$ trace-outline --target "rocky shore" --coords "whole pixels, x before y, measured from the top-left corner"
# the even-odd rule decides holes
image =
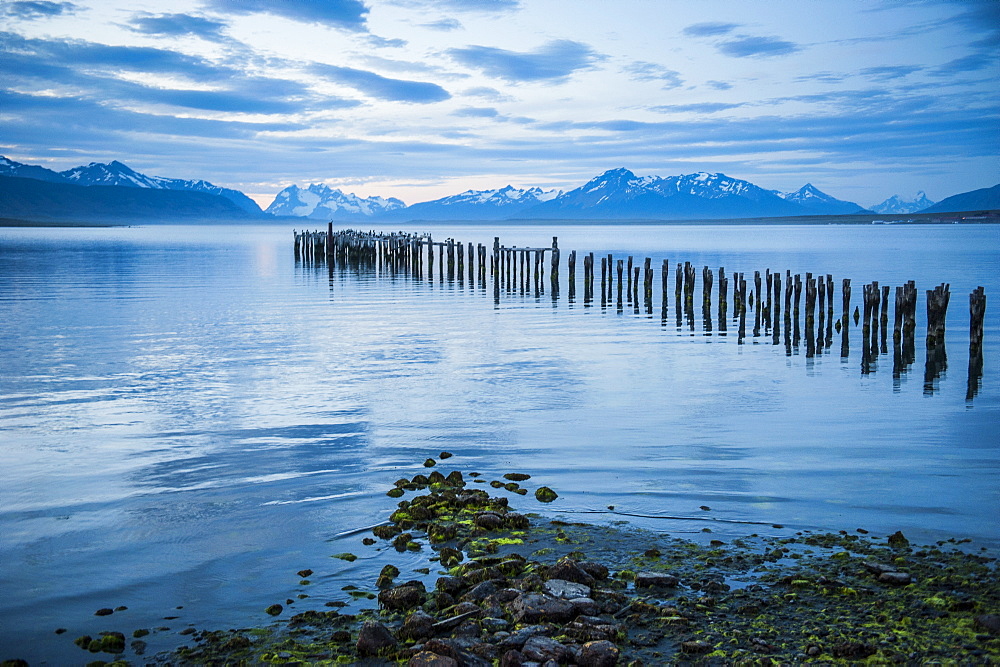
[[[881,538],[861,531],[826,534],[803,532],[787,537],[750,536],[700,544],[649,531],[555,521],[513,510],[510,497],[526,496],[524,503],[547,502],[558,496],[551,489],[523,487],[531,476],[516,472],[491,481],[475,473],[437,472],[437,460],[427,459],[430,474],[399,480],[387,494],[399,502],[391,518],[360,539],[359,548],[426,553],[428,566],[404,574],[394,565],[385,565],[376,581],[346,587],[354,598],[376,600],[379,608],[344,614],[342,601],[290,616],[286,622],[266,628],[192,632],[192,644],[167,655],[143,656],[139,630],[126,648],[122,632],[76,639],[82,649],[107,655],[117,662],[89,664],[403,664],[416,667],[554,665],[762,664],[868,662],[905,664],[1000,663],[1000,584],[996,559],[959,548],[960,539],[917,548],[900,532]],[[283,619],[289,600],[265,610]],[[296,573],[306,581],[311,569]],[[490,488],[508,492],[491,496]],[[355,554],[335,555],[349,561]]]

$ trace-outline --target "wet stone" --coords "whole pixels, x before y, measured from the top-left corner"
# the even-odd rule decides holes
[[[550,579],[545,584],[545,591],[550,595],[557,598],[569,599],[580,598],[589,598],[592,589],[587,585],[560,579]]]
[[[885,583],[893,585],[906,585],[912,583],[912,578],[910,574],[901,572],[884,572],[879,575],[878,579],[881,583]]]
[[[566,600],[558,599],[534,593],[527,593],[522,595],[510,605],[511,611],[516,621],[527,623],[533,623],[544,620],[556,622],[562,622],[570,620],[574,614],[573,604]]]
[[[547,575],[547,579],[558,579],[581,584],[591,587],[596,583],[595,578],[580,567],[576,561],[568,558],[564,558],[559,560],[556,564],[549,568]]]
[[[974,622],[975,626],[984,630],[994,635],[1000,635],[1000,615],[994,614],[983,614],[975,617]]]
[[[424,603],[426,595],[422,584],[418,582],[407,582],[409,583],[381,591],[378,596],[379,604],[384,608],[391,611],[403,611],[415,608]]]
[[[681,643],[681,651],[690,654],[697,654],[706,653],[711,650],[712,646],[708,642],[700,640],[694,640],[692,641],[686,641]]]
[[[636,588],[653,587],[674,587],[678,585],[679,581],[677,577],[667,574],[655,572],[641,572],[636,575],[635,584]]]
[[[425,638],[432,634],[432,627],[435,622],[434,618],[421,610],[417,610],[408,616],[398,633],[401,639],[411,639],[416,640]]]
[[[359,635],[356,647],[359,654],[363,656],[374,656],[379,655],[395,647],[397,643],[395,639],[389,631],[383,624],[373,621],[367,621],[362,625]]]
[[[616,645],[609,641],[603,640],[586,642],[581,648],[576,658],[576,663],[582,667],[614,667],[617,663],[620,652]]]
[[[527,640],[521,650],[521,654],[526,660],[543,663],[552,659],[558,663],[566,663],[574,661],[575,656],[574,651],[554,639],[545,636],[537,635]]]
[[[429,651],[421,651],[407,661],[407,667],[458,667],[460,663],[452,657],[439,655]]]

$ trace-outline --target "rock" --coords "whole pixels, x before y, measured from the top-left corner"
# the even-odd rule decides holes
[[[908,547],[910,543],[901,531],[897,531],[888,537],[888,546],[895,548],[901,548]]]
[[[530,661],[543,663],[552,659],[558,663],[566,663],[574,660],[574,651],[555,640],[545,636],[537,635],[528,639],[521,650],[523,658]]]
[[[589,587],[593,587],[596,582],[595,578],[580,567],[577,562],[569,558],[562,558],[554,565],[548,569],[547,575],[546,579],[558,579],[583,584]]]
[[[492,595],[496,594],[501,590],[499,584],[503,583],[495,580],[487,580],[476,585],[463,596],[463,600],[467,600],[477,602],[481,601]]]
[[[887,572],[893,572],[897,570],[895,566],[882,563],[870,562],[862,562],[863,567],[871,573],[877,576]]]
[[[395,639],[389,631],[383,624],[373,621],[367,621],[362,625],[357,641],[356,648],[360,656],[376,656],[384,653],[396,647],[397,643]]]
[[[695,640],[693,641],[686,641],[681,643],[681,651],[685,653],[696,654],[706,653],[711,650],[712,646],[708,642],[700,640]]]
[[[553,501],[559,496],[553,490],[546,486],[541,486],[535,492],[535,496],[537,500],[544,503],[548,503]]]
[[[596,603],[590,597],[581,597],[568,600],[573,607],[573,613],[576,615],[592,616],[600,613],[600,609]]]
[[[550,579],[545,584],[545,589],[548,594],[554,597],[566,599],[581,598],[588,598],[591,593],[591,588],[586,585],[561,579]]]
[[[421,610],[417,610],[408,616],[404,622],[398,633],[401,639],[408,639],[417,640],[429,637],[432,633],[432,627],[435,622],[434,618]]]
[[[314,573],[311,569],[304,569],[299,571],[298,570],[297,575],[301,578],[307,578]]]
[[[677,577],[668,574],[653,572],[641,572],[636,574],[635,583],[636,588],[651,587],[674,587],[678,585],[679,581]]]
[[[523,623],[534,623],[544,620],[555,622],[564,622],[572,619],[574,612],[574,607],[569,601],[555,598],[535,593],[525,593],[510,604],[510,610],[516,622]]]
[[[604,580],[608,578],[609,574],[608,568],[602,564],[592,561],[583,561],[578,563],[578,566],[585,572],[597,580]]]
[[[901,572],[884,572],[878,576],[879,582],[895,585],[906,585],[912,583],[912,578],[910,574]]]
[[[992,634],[996,635],[1000,634],[1000,615],[994,614],[983,614],[975,617],[974,621],[974,625]]]
[[[612,667],[617,664],[619,654],[619,650],[616,645],[609,641],[602,640],[587,642],[582,646],[576,659],[577,664],[581,667]]]
[[[449,594],[453,596],[459,594],[463,587],[463,583],[458,577],[446,576],[442,576],[437,579],[436,584],[436,589]]]
[[[502,475],[505,479],[516,482],[520,482],[525,481],[531,478],[531,475],[523,473],[509,473]]]
[[[510,649],[504,653],[500,660],[500,667],[521,667],[523,663],[523,656],[518,650]]]
[[[504,519],[498,514],[491,512],[485,512],[476,515],[474,519],[475,525],[486,530],[498,530],[504,526]]]
[[[426,459],[423,465],[426,467],[432,467],[436,465],[436,461],[431,458],[427,458],[429,459]]]
[[[506,527],[513,529],[524,529],[529,527],[530,523],[528,518],[520,513],[512,512],[508,512],[504,517]]]
[[[459,667],[459,662],[453,658],[448,656],[443,656],[427,651],[421,651],[407,661],[407,667]]]
[[[105,616],[113,614],[114,610],[110,608],[102,608],[97,610],[94,614],[96,616]]]
[[[280,615],[283,611],[283,606],[279,604],[273,604],[265,609],[265,612],[270,615],[275,616]]]
[[[125,649],[125,637],[123,633],[117,632],[108,632],[106,633],[102,633],[101,644],[101,650],[105,652],[115,654],[123,652]]]
[[[446,459],[450,458],[454,455],[451,453],[446,451],[442,451],[439,455],[439,458],[443,460]]]
[[[553,629],[551,626],[543,625],[530,625],[519,629],[503,639],[500,644],[501,648],[506,649],[514,649],[519,651],[530,638],[537,635],[547,636],[552,633]]]
[[[392,611],[405,611],[419,606],[423,604],[426,598],[425,591],[422,584],[418,582],[408,582],[408,583],[381,591],[378,596],[379,605],[383,608]]]
[[[833,657],[853,659],[863,659],[875,654],[879,650],[874,646],[861,643],[845,643],[834,646],[832,650]]]
[[[483,629],[489,632],[498,632],[507,630],[510,626],[509,622],[501,618],[488,617],[481,620],[480,624]]]

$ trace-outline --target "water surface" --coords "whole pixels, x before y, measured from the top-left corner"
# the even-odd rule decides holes
[[[493,477],[516,469],[561,493],[546,512],[578,511],[599,522],[624,518],[605,511],[612,504],[632,522],[681,535],[865,528],[881,535],[900,529],[916,541],[966,536],[995,551],[997,545],[1000,392],[996,377],[1000,321],[992,304],[987,309],[982,388],[967,401],[968,292],[982,284],[990,300],[1000,293],[1000,259],[996,226],[527,226],[427,225],[435,235],[486,244],[547,245],[558,235],[564,262],[561,293],[503,293],[497,303],[492,287],[296,264],[289,227],[174,227],[0,230],[0,462],[0,657],[63,664],[90,660],[71,639],[103,630],[169,627],[148,637],[151,651],[184,643],[178,631],[266,624],[265,606],[291,598],[297,611],[348,598],[343,585],[370,582],[390,555],[361,545],[359,529],[385,518],[394,504],[383,493],[398,477],[417,473],[425,457],[447,449],[455,467]],[[919,292],[915,363],[894,379],[891,349],[862,374],[859,329],[851,328],[851,355],[842,359],[837,334],[832,348],[814,356],[751,335],[738,344],[732,323],[726,335],[703,331],[698,300],[696,326],[676,326],[673,302],[663,322],[658,288],[652,314],[581,301],[568,299],[564,260],[570,250],[671,261],[718,268],[834,275],[838,316],[840,278],[852,278],[856,305],[864,282],[897,285],[915,279]],[[952,286],[947,337],[948,368],[927,388],[924,382],[924,290],[944,281]],[[423,556],[391,552],[391,561],[421,567]],[[96,619],[95,609],[121,605],[129,610]],[[346,550],[362,556],[353,564],[328,557]],[[317,572],[306,587],[295,573],[305,567]],[[529,510],[539,507],[530,497],[515,502]]]

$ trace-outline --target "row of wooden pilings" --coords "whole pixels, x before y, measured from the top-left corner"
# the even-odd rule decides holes
[[[879,356],[888,354],[889,286],[873,282],[862,286],[862,307],[851,310],[852,286],[850,278],[841,281],[841,313],[835,317],[835,284],[832,274],[821,275],[755,271],[751,279],[743,273],[728,274],[723,266],[716,272],[705,265],[701,271],[702,330],[709,335],[715,326],[725,336],[730,324],[729,310],[731,294],[737,341],[742,344],[747,336],[748,316],[752,313],[752,337],[770,337],[773,346],[783,344],[788,355],[804,341],[806,357],[824,354],[832,347],[835,331],[840,334],[840,356],[846,359],[850,351],[849,323],[861,324],[861,373],[875,372]],[[497,236],[491,249],[482,244],[465,244],[452,239],[436,242],[430,234],[344,230],[334,232],[331,224],[326,231],[295,232],[295,258],[304,263],[324,262],[329,266],[362,270],[374,268],[406,273],[418,279],[467,280],[484,288],[491,279],[496,302],[504,291],[542,296],[547,268],[550,295],[557,301],[560,287],[560,250],[555,236],[550,247],[502,246]],[[586,307],[599,299],[602,307],[615,306],[620,313],[629,305],[638,313],[653,314],[654,270],[648,257],[639,265],[634,259],[589,253],[583,256],[583,302]],[[895,288],[894,317],[892,329],[893,376],[898,379],[915,361],[917,290],[913,280]],[[926,292],[927,324],[924,388],[930,394],[947,366],[944,341],[946,314],[950,299],[950,285],[944,284]],[[983,366],[982,345],[986,297],[980,286],[970,294],[970,360],[967,398],[971,399],[979,389]],[[696,267],[689,262],[676,263],[673,286],[676,326],[695,330]],[[664,259],[660,268],[661,321],[667,325],[670,263]],[[568,298],[573,303],[577,296],[577,251],[569,251],[567,265]],[[712,292],[717,294],[717,320],[713,323]],[[600,272],[599,294],[595,296],[598,265]],[[804,331],[801,318],[804,293]]]

